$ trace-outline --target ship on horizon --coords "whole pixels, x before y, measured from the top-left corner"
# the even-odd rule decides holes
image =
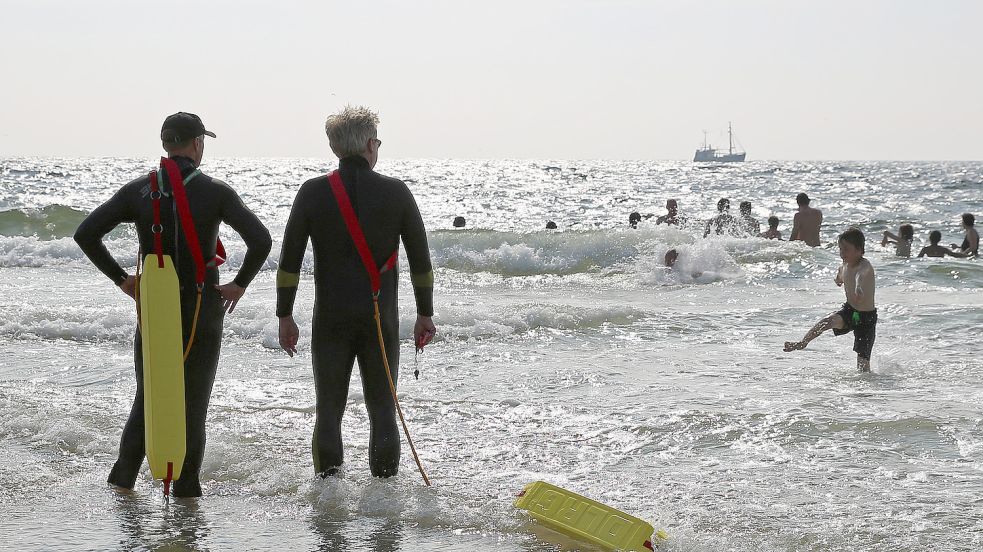
[[[718,153],[716,149],[707,143],[707,131],[704,131],[704,142],[702,147],[697,149],[693,161],[696,162],[719,162],[723,163],[732,162],[745,162],[746,151],[734,151],[734,137],[731,123],[728,123],[728,131],[729,145],[727,153]]]

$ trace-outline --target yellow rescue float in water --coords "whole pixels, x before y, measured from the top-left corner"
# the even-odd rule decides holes
[[[515,506],[528,511],[533,518],[551,529],[572,537],[614,550],[645,552],[655,550],[651,539],[655,528],[651,525],[640,519],[575,493],[542,481],[536,481],[525,486],[515,502]],[[657,538],[664,539],[667,535],[661,530],[655,534]]]

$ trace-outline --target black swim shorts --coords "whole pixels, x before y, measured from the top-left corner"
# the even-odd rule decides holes
[[[843,329],[833,329],[834,335],[842,335],[853,331],[855,338],[853,350],[862,358],[869,360],[875,339],[877,318],[877,310],[867,311],[857,311],[848,303],[844,303],[843,308],[835,313],[843,319],[845,325]]]

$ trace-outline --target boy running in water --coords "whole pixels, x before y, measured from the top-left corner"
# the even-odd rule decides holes
[[[855,338],[853,350],[857,353],[857,367],[862,372],[870,372],[870,357],[875,338],[877,315],[874,299],[875,283],[875,272],[869,261],[864,258],[864,235],[858,228],[851,228],[838,236],[840,256],[843,261],[834,280],[837,286],[843,286],[847,300],[842,309],[824,318],[805,334],[800,342],[786,342],[784,348],[786,352],[803,349],[812,341],[828,329],[832,329],[835,335],[841,335],[853,331]]]

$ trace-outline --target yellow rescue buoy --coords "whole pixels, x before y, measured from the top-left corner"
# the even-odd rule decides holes
[[[179,479],[186,452],[186,428],[183,345],[180,292],[177,275],[170,256],[151,254],[145,257],[139,281],[140,328],[142,340],[145,431],[146,454],[153,478],[164,481],[166,495],[171,481]]]
[[[636,551],[642,552],[655,550],[651,540],[654,529],[652,525],[640,519],[575,493],[542,481],[536,481],[525,486],[515,502],[515,506],[528,511],[533,518],[553,530],[590,543],[615,550]],[[665,533],[659,530],[658,537],[665,538]]]

